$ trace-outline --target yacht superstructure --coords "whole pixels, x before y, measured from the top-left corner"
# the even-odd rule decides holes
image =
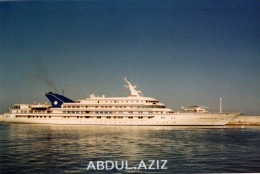
[[[142,126],[147,125],[166,125],[170,126],[179,125],[224,125],[243,113],[221,113],[199,112],[184,112],[186,113],[175,112],[156,99],[149,97],[142,97],[141,92],[136,90],[136,84],[134,87],[127,78],[124,78],[131,93],[129,97],[105,97],[104,95],[101,97],[97,97],[92,93],[89,98],[82,100],[74,101],[62,95],[50,92],[45,94],[52,104],[43,103],[33,104],[34,105],[26,104],[15,104],[9,112],[5,113],[3,118],[5,122],[28,123],[66,124],[75,124],[98,125],[138,125]],[[206,110],[201,108],[201,112]]]

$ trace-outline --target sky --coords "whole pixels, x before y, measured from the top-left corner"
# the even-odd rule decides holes
[[[14,104],[41,102],[48,101],[44,94],[51,91],[61,93],[63,88],[66,96],[74,100],[85,99],[93,92],[98,96],[105,95],[109,97],[118,96],[128,96],[129,92],[124,91],[126,84],[123,79],[126,75],[132,83],[137,85],[137,89],[142,91],[143,96],[156,98],[174,111],[179,111],[181,106],[201,105],[208,106],[210,111],[219,112],[219,98],[223,97],[223,112],[243,112],[247,115],[260,115],[260,1],[254,0],[159,0],[89,0],[87,1],[0,1],[0,113],[3,113]]]

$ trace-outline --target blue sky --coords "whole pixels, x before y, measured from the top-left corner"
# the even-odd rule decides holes
[[[36,101],[42,102],[47,101],[43,93],[53,91],[61,93],[64,88],[66,96],[75,100],[87,98],[93,90],[96,95],[117,96],[125,96],[129,94],[124,91],[124,84],[123,77],[127,76],[134,84],[138,84],[138,89],[143,91],[143,95],[156,98],[176,111],[180,110],[180,106],[199,105],[209,106],[211,111],[219,111],[219,98],[223,97],[223,112],[242,111],[247,115],[260,115],[260,1],[228,0],[183,0],[137,1],[133,0],[89,1],[43,1],[39,2],[27,1],[22,2],[14,1],[7,2],[1,1],[0,8],[0,113],[4,112],[15,103],[32,103]]]

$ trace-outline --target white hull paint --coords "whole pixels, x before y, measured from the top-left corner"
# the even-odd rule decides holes
[[[209,113],[205,114],[203,113],[199,114],[189,113],[176,113],[169,115],[163,119],[162,116],[156,116],[150,119],[148,118],[140,120],[136,118],[129,120],[128,117],[124,117],[121,119],[116,119],[112,117],[108,120],[104,115],[100,119],[96,118],[86,118],[83,116],[79,116],[79,118],[70,115],[69,118],[64,118],[57,114],[41,114],[40,117],[38,113],[38,118],[32,118],[34,114],[4,114],[4,122],[17,123],[45,124],[53,124],[76,125],[120,125],[133,126],[137,125],[142,126],[156,126],[154,125],[163,126],[169,126],[192,125],[209,125],[214,126],[225,125],[239,115],[242,113]],[[27,117],[30,116],[30,118]],[[48,117],[51,116],[51,118]]]

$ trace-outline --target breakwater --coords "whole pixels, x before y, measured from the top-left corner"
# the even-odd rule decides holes
[[[240,116],[234,119],[226,125],[260,125],[260,116]]]

